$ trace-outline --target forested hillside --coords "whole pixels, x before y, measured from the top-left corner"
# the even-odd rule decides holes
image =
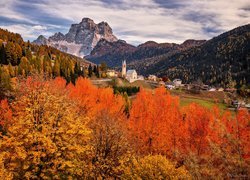
[[[115,42],[110,42],[104,39],[101,39],[97,44],[93,50],[92,50],[90,55],[89,55],[84,58],[88,59],[97,64],[100,64],[101,62],[105,62],[108,66],[113,67],[120,67],[123,60],[127,60],[127,63],[140,61],[141,60],[146,60],[146,59],[164,54],[168,54],[175,53],[188,49],[192,47],[199,46],[205,42],[204,40],[187,40],[181,44],[169,43],[157,43],[153,41],[149,41],[142,44],[136,47],[127,43],[123,40],[119,40]]]
[[[172,54],[167,54],[146,59],[145,61],[132,62],[129,66],[136,69],[143,74],[156,74],[160,76],[166,76],[172,79],[179,78],[188,83],[196,81],[201,81],[206,84],[215,85],[226,87],[233,87],[236,85],[239,87],[243,85],[250,85],[250,24],[242,26],[220,35],[204,43],[203,45],[189,49],[188,50]]]
[[[6,30],[0,29],[0,77],[0,87],[4,89],[10,89],[11,78],[19,76],[25,77],[34,73],[42,73],[50,77],[54,77],[61,76],[65,78],[69,82],[74,82],[78,76],[84,76],[84,68],[82,69],[79,67],[87,67],[91,63],[85,60],[75,56],[64,53],[54,48],[46,46],[40,46],[32,44],[29,42],[24,42],[21,35],[9,32]]]

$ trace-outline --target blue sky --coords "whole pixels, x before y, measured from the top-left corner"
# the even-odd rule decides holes
[[[0,0],[0,27],[15,32],[19,33],[23,36],[25,40],[34,40],[38,35],[42,34],[47,37],[57,32],[67,33],[71,24],[80,22],[83,17],[88,17],[92,19],[97,23],[104,21],[108,22],[112,28],[114,33],[119,39],[123,39],[132,44],[137,45],[146,41],[151,40],[158,42],[171,42],[180,43],[187,39],[208,39],[226,31],[242,25],[250,23],[250,0],[156,0],[67,0]]]

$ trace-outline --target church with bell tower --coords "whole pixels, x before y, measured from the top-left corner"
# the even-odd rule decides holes
[[[122,63],[122,77],[125,78],[126,78],[126,61],[125,59]]]
[[[122,70],[121,74],[123,78],[127,80],[131,83],[138,80],[144,80],[143,76],[138,76],[136,71],[135,69],[131,69],[127,70],[126,67],[126,60],[125,60],[123,61],[122,62]]]

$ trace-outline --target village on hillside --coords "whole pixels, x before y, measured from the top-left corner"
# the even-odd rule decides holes
[[[204,84],[201,82],[196,82],[186,84],[180,79],[175,79],[171,80],[165,77],[158,77],[152,73],[146,77],[139,75],[135,69],[127,69],[126,59],[121,62],[121,71],[109,68],[108,68],[106,64],[104,63],[97,65],[88,61],[79,61],[79,69],[85,77],[89,77],[94,85],[101,87],[106,87],[111,86],[116,88],[118,87],[118,91],[122,89],[119,86],[123,87],[121,92],[129,91],[128,96],[135,95],[139,90],[139,86],[148,89],[153,89],[158,87],[163,86],[171,92],[177,95],[186,97],[186,93],[193,94],[196,99],[202,93],[204,97],[209,96],[205,99],[211,99],[214,101],[218,101],[218,99],[221,99],[221,103],[226,104],[227,109],[235,110],[241,108],[245,108],[250,109],[249,97],[244,98],[237,96],[237,88],[231,88],[215,87]],[[53,68],[55,64],[55,55],[51,54],[51,64]],[[219,94],[219,97],[216,96]]]
[[[213,97],[213,100],[219,99],[223,99],[223,103],[227,104],[227,107],[232,110],[242,108],[246,108],[250,109],[250,104],[247,99],[238,98],[236,94],[237,89],[233,88],[213,87],[199,82],[195,83],[191,83],[187,84],[183,83],[181,79],[175,79],[171,80],[167,78],[162,78],[152,74],[145,77],[143,75],[139,75],[135,69],[128,69],[126,64],[126,60],[121,62],[121,71],[117,70],[108,68],[107,67],[106,72],[103,76],[105,78],[92,79],[92,83],[100,87],[104,86],[108,86],[110,85],[109,81],[114,87],[114,83],[121,82],[115,85],[116,86],[128,86],[132,87],[134,86],[153,89],[158,87],[163,86],[171,92],[180,95],[179,92],[186,92],[197,95],[202,93],[204,97],[207,95]],[[222,98],[223,94],[231,96],[227,98]],[[220,97],[215,98],[218,93]]]

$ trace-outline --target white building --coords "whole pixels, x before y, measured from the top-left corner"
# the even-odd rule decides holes
[[[176,87],[175,86],[170,84],[167,84],[166,87],[167,89],[172,90]]]
[[[117,74],[115,70],[107,70],[107,73],[106,73],[108,77],[117,77]]]
[[[173,80],[174,86],[178,87],[181,86],[182,82],[182,80],[180,79],[175,79]]]
[[[213,92],[217,90],[215,88],[211,88],[207,91]]]
[[[223,88],[219,88],[219,89],[217,90],[221,92],[225,90]]]
[[[125,59],[122,63],[122,77],[124,77],[125,79],[126,75],[126,61]]]
[[[157,76],[153,75],[149,75],[148,78],[148,80],[152,81],[156,81],[157,80]]]
[[[138,75],[137,78],[137,80],[144,80],[144,76],[140,75]]]
[[[130,83],[135,81],[138,80],[137,77],[137,72],[134,70],[128,70],[126,74],[126,78]]]
[[[125,59],[122,63],[122,74],[121,72],[122,77],[126,79],[131,83],[137,80],[144,80],[144,77],[142,76],[138,76],[136,70],[132,69],[133,70],[127,70],[126,72],[126,63]]]

